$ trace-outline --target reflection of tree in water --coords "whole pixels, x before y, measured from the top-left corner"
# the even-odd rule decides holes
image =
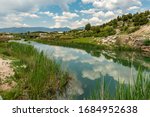
[[[109,60],[112,59],[113,61],[113,62],[121,64],[125,66],[132,67],[132,66],[137,70],[138,70],[140,66],[143,70],[148,70],[149,72],[150,68],[150,57],[139,52],[125,52],[117,51],[119,52],[115,51],[117,52],[105,51],[92,51],[89,53],[93,56],[94,56],[98,57],[102,55],[101,54],[105,56],[105,58]]]

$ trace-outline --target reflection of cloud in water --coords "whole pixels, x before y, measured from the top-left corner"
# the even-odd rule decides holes
[[[136,79],[136,73],[137,73],[135,69],[133,67],[132,70],[132,74],[131,72],[131,68],[123,66],[123,65],[116,63],[115,64],[111,58],[110,60],[106,59],[102,54],[100,57],[96,57],[92,56],[84,51],[83,50],[68,48],[53,46],[47,46],[43,45],[44,49],[42,50],[46,50],[47,49],[49,53],[53,53],[53,55],[55,58],[59,58],[63,61],[65,61],[69,63],[71,61],[78,62],[76,63],[82,65],[81,72],[82,72],[82,76],[83,78],[87,78],[91,80],[95,80],[103,76],[107,75],[112,76],[115,80],[119,80],[118,79],[126,82],[131,80],[130,79],[134,76]],[[90,66],[90,68],[84,67],[84,65],[86,65],[89,64]],[[40,47],[41,49],[41,46]]]
[[[106,61],[106,59],[104,56],[96,57],[91,57],[90,55],[90,57],[82,59],[80,62],[83,63],[91,64],[91,65],[104,62]],[[107,62],[112,62],[114,60],[111,59],[109,60],[107,60]]]
[[[113,77],[115,80],[119,80],[118,79],[122,81],[129,82],[133,77],[136,78],[136,73],[137,73],[135,69],[133,67],[132,70],[132,74],[131,72],[131,68],[123,66],[119,64],[112,62],[114,61],[108,61],[110,60],[103,59],[103,61],[101,62],[97,62],[99,61],[95,60],[95,63],[93,59],[92,70],[88,70],[88,69],[83,70],[82,75],[85,78],[89,78],[90,80],[94,80],[100,78],[102,76],[108,75]],[[91,63],[91,59],[89,63],[90,65]]]
[[[94,80],[100,78],[101,75],[102,77],[101,72],[95,72],[92,70],[86,70],[82,72],[82,76],[83,78],[87,78],[91,80]]]
[[[85,92],[84,91],[82,87],[82,83],[81,85],[80,81],[78,81],[74,73],[72,76],[72,79],[70,80],[66,90],[63,95],[63,96],[58,97],[58,99],[71,99],[74,97],[72,96],[81,95]]]
[[[78,53],[79,55],[79,53],[83,55],[84,54],[86,54],[86,52],[82,50],[76,49],[77,50],[69,48],[69,51],[68,48],[58,47],[54,47],[54,49],[53,53],[54,57],[59,58],[61,58],[63,62],[64,61],[73,61],[74,59],[74,61],[78,59],[79,57]]]
[[[123,64],[116,63],[112,60],[114,59],[106,59],[101,53],[101,56],[99,57],[95,57],[89,54],[85,51],[84,50],[68,48],[56,46],[51,46],[34,42],[29,43],[34,46],[37,50],[45,52],[44,53],[44,54],[51,58],[53,58],[57,61],[59,62],[59,61],[63,63],[68,70],[70,72],[68,73],[73,72],[73,78],[70,82],[68,87],[65,92],[62,98],[61,96],[60,99],[71,99],[72,96],[81,95],[79,96],[84,96],[84,93],[88,93],[86,92],[90,90],[89,89],[94,87],[97,82],[97,80],[95,79],[106,78],[107,81],[110,77],[117,81],[119,81],[117,80],[128,82],[132,80],[130,79],[136,78],[137,72],[133,67],[131,71],[131,68],[129,67],[121,65]],[[86,88],[83,86],[87,85]]]

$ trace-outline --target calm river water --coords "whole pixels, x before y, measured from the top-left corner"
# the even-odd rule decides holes
[[[101,91],[98,88],[102,81],[105,81],[106,84],[108,84],[109,88],[112,93],[112,95],[115,90],[115,86],[118,82],[118,80],[123,82],[123,81],[128,84],[133,82],[137,76],[139,66],[144,70],[144,74],[150,74],[150,58],[135,52],[130,53],[128,52],[118,52],[100,51],[96,52],[90,51],[92,52],[87,52],[84,50],[69,48],[57,46],[53,46],[39,43],[35,42],[29,42],[31,43],[21,41],[19,42],[29,44],[33,46],[39,51],[43,51],[45,55],[56,60],[57,62],[61,64],[62,68],[68,72],[71,76],[73,78],[70,82],[63,96],[57,97],[60,99],[88,99],[94,90],[95,91]]]

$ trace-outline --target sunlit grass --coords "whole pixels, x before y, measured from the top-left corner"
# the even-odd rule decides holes
[[[14,66],[18,66],[25,65],[25,67],[23,68],[19,67],[15,68],[15,75],[13,79],[17,82],[17,84],[15,88],[10,91],[6,92],[1,92],[1,96],[2,95],[4,99],[56,99],[57,95],[57,94],[61,93],[61,92],[67,83],[69,78],[68,74],[60,69],[61,67],[54,62],[56,61],[48,59],[43,53],[43,52],[40,53],[35,49],[31,46],[17,43],[9,43],[5,45],[5,52],[9,53],[9,55],[14,57],[18,59],[16,63],[14,63]]]

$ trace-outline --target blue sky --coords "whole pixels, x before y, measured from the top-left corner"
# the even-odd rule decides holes
[[[100,25],[113,19],[119,15],[144,11],[150,9],[150,0],[0,0],[0,28],[9,27],[48,27],[50,28],[69,27],[73,29],[84,26],[85,24],[90,23],[93,25]]]

